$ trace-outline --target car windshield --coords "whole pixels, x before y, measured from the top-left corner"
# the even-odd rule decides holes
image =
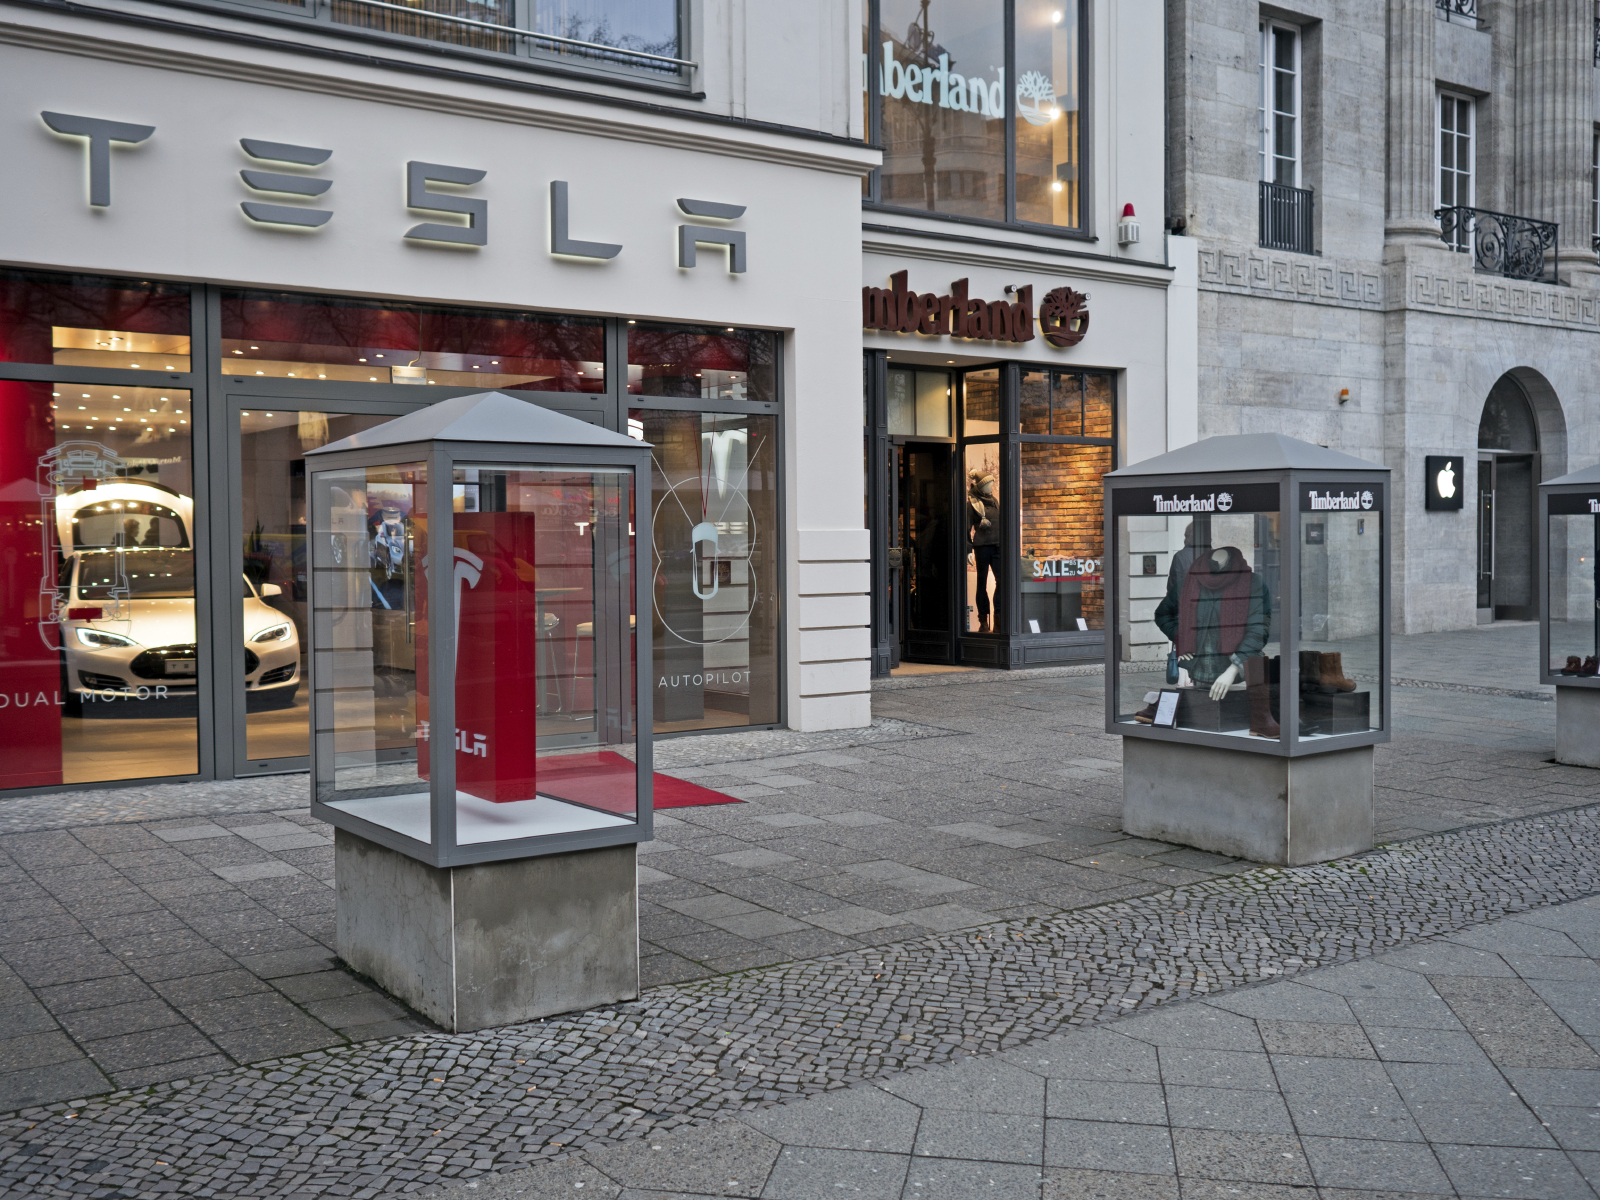
[[[107,600],[125,595],[131,598],[188,598],[193,596],[195,584],[193,553],[186,550],[130,549],[126,551],[100,551],[83,553],[80,557],[78,596],[85,600]]]

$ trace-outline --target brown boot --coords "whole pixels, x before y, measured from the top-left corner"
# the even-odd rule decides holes
[[[1321,656],[1319,652],[1302,650],[1299,656],[1300,678],[1300,692],[1307,693],[1330,694],[1336,690],[1332,685],[1324,682],[1321,673]]]
[[[1319,655],[1320,663],[1320,680],[1325,685],[1330,685],[1337,690],[1347,692],[1354,691],[1357,685],[1355,681],[1345,676],[1342,667],[1342,652],[1324,652]]]
[[[978,631],[980,633],[987,633],[991,632],[990,623],[990,617],[986,615],[980,617]]]
[[[1245,660],[1244,666],[1250,710],[1249,733],[1254,736],[1276,740],[1280,737],[1280,725],[1273,715],[1271,701],[1271,690],[1266,660],[1260,657],[1253,657]]]

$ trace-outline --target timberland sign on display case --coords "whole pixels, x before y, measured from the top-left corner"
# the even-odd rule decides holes
[[[1216,437],[1105,475],[1108,610],[1119,613],[1115,634],[1107,640],[1107,730],[1124,736],[1124,828],[1134,833],[1273,863],[1304,863],[1352,853],[1372,846],[1372,745],[1387,740],[1388,630],[1387,470],[1374,464],[1276,434]]]
[[[902,269],[890,276],[890,288],[862,287],[862,322],[865,329],[1013,343],[1035,340],[1035,320],[1046,343],[1063,349],[1080,343],[1089,327],[1088,297],[1068,287],[1055,288],[1046,294],[1035,318],[1032,285],[1015,288],[1016,302],[1001,300],[988,301],[970,296],[968,279],[954,280],[947,294],[919,293],[908,289],[908,271]]]

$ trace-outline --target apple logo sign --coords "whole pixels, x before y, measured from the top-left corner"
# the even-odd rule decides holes
[[[1455,475],[1453,462],[1447,462],[1443,468],[1436,475],[1436,486],[1438,494],[1443,498],[1448,499],[1453,498],[1456,492]]]

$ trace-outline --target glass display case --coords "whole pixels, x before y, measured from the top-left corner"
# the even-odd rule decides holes
[[[310,452],[310,646],[312,709],[312,812],[337,827],[437,867],[621,845],[651,837],[649,637],[649,594],[638,567],[650,554],[649,445],[497,392],[446,401]]]
[[[1106,602],[1116,621],[1107,642],[1107,730],[1112,733],[1291,756],[1384,741],[1388,738],[1388,470],[1345,454],[1275,435],[1215,437],[1105,476]]]
[[[1542,563],[1541,642],[1541,682],[1558,686],[1600,689],[1600,598],[1597,594],[1597,551],[1600,547],[1600,465],[1544,482],[1540,487],[1539,551]]]

